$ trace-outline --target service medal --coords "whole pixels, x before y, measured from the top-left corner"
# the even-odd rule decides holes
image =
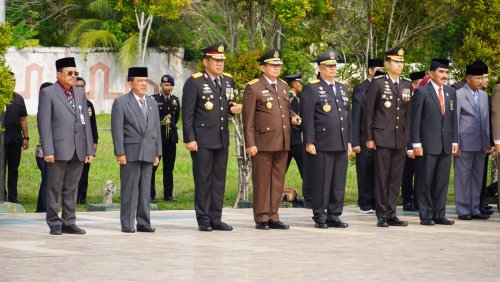
[[[207,101],[204,105],[205,109],[209,111],[213,109],[213,103],[209,101]]]
[[[177,105],[177,104],[176,100],[172,100],[172,105],[175,105],[173,106]]]
[[[450,100],[450,110],[453,111],[454,109],[454,100]]]
[[[390,108],[392,104],[391,103],[390,101],[386,101],[385,103],[384,101],[384,107],[386,108]]]
[[[326,102],[323,106],[323,111],[328,113],[329,112],[331,111],[331,105],[327,103]]]
[[[267,104],[265,105],[268,110],[271,110],[272,108],[272,103],[269,101],[265,103]]]

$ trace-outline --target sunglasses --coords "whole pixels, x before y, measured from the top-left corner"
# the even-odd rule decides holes
[[[68,71],[66,74],[66,75],[71,76],[75,75],[73,76],[79,76],[79,72],[77,71]]]

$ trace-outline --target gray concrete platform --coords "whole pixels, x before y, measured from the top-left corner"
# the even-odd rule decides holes
[[[223,220],[235,227],[233,232],[201,232],[197,230],[193,211],[152,211],[152,223],[158,230],[153,234],[142,233],[128,234],[120,233],[119,212],[92,212],[78,213],[77,224],[86,229],[87,235],[74,235],[50,236],[44,220],[44,214],[0,214],[0,281],[230,281],[500,281],[500,275],[500,216],[496,212],[490,220],[459,221],[451,208],[449,218],[457,220],[454,226],[421,226],[416,213],[400,213],[400,218],[409,221],[409,227],[376,228],[375,216],[357,213],[357,207],[346,207],[342,219],[351,225],[346,229],[315,229],[311,217],[311,210],[295,208],[280,209],[281,220],[291,225],[291,229],[263,231],[254,229],[252,209],[224,209]]]

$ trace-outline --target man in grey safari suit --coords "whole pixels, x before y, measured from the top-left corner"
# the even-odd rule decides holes
[[[46,221],[49,227],[51,235],[59,235],[63,233],[78,234],[85,234],[85,230],[81,229],[75,224],[76,218],[75,212],[78,183],[83,167],[84,162],[89,163],[93,160],[94,151],[92,135],[85,94],[78,89],[74,87],[78,75],[74,58],[69,57],[56,60],[57,78],[57,83],[43,89],[40,94],[38,109],[38,128],[45,161],[47,165],[48,180],[47,185],[47,204]],[[59,218],[58,211],[60,203],[62,199],[62,214]]]
[[[483,78],[483,69],[478,65],[472,64],[467,66],[466,71],[466,85],[457,91],[458,144],[459,150],[458,155],[454,158],[455,172],[454,176],[455,190],[455,197],[456,207],[459,218],[463,220],[478,219],[489,219],[489,215],[481,213],[480,208],[480,199],[486,154],[493,152],[494,147],[490,147],[490,136],[489,115],[488,94],[481,89]]]
[[[134,224],[137,219],[137,232],[154,232],[155,230],[150,223],[150,212],[149,205],[151,181],[153,166],[157,166],[162,152],[160,125],[158,106],[154,98],[145,95],[148,87],[148,75],[147,68],[141,67],[133,67],[128,69],[128,81],[132,90],[127,94],[115,99],[112,107],[111,118],[111,127],[115,154],[120,167],[121,198],[120,219],[123,233],[135,233]]]

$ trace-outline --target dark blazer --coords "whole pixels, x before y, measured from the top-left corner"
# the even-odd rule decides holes
[[[180,103],[178,97],[172,94],[167,98],[161,93],[156,93],[152,95],[152,96],[158,104],[160,120],[161,121],[168,115],[170,115],[169,134],[168,142],[169,141],[173,143],[178,143],[177,123],[180,117]],[[161,124],[161,132],[162,142],[167,142],[166,133],[166,126]]]
[[[291,145],[301,145],[302,143],[302,131],[300,126],[297,126],[291,125]],[[292,110],[296,113],[300,115],[300,105],[299,98],[294,94],[291,92],[289,92],[289,100],[291,104]]]
[[[445,100],[445,113],[444,118],[442,115],[439,100],[432,84],[433,83],[429,83],[417,89],[416,89],[412,97],[412,108],[411,143],[421,143],[424,150],[424,154],[439,154],[443,151],[447,154],[451,154],[452,143],[457,143],[458,137],[458,128],[456,111],[457,105],[455,89],[446,85],[443,86],[443,92]]]
[[[351,141],[351,131],[350,129],[351,123],[349,97],[347,87],[335,81],[336,95],[328,83],[321,79],[317,79],[312,81],[304,87],[301,106],[302,117],[302,126],[304,138],[304,143],[313,143],[318,151],[347,151],[348,145]],[[327,103],[332,108],[328,111],[323,110]]]
[[[85,94],[78,89],[73,87],[74,99],[76,107],[76,111],[74,112],[60,84],[56,83],[41,90],[38,108],[38,128],[42,147],[44,155],[54,155],[56,161],[68,161],[72,159],[76,151],[77,156],[80,161],[84,161],[87,155],[94,155],[94,151],[90,121],[88,113],[87,104]],[[84,123],[80,118],[83,117]]]
[[[363,107],[366,115],[364,118],[364,123],[366,135],[366,140],[374,140],[377,146],[395,149],[405,149],[409,139],[410,127],[411,104],[410,102],[411,96],[410,92],[411,86],[411,82],[404,78],[400,77],[399,82],[399,93],[387,74],[373,79],[366,92],[365,103]]]
[[[371,81],[367,79],[354,87],[352,98],[352,110],[351,114],[352,118],[352,127],[351,125],[352,133],[352,146],[354,147],[362,145],[364,146],[364,142],[366,141],[366,137],[362,122],[363,116],[363,106],[365,98],[366,91]]]
[[[138,103],[132,91],[115,99],[113,103],[111,115],[111,128],[115,155],[126,155],[127,162],[141,161],[154,163],[155,157],[162,155],[162,145],[160,139],[160,124],[157,104],[154,99],[146,95],[147,103],[147,119],[145,119]]]
[[[87,100],[88,111],[90,119],[91,128],[92,134],[93,143],[96,144],[98,144],[98,137],[99,139],[98,133],[96,119],[96,115],[95,110],[93,104],[90,100]]]
[[[232,78],[221,74],[221,91],[218,92],[214,83],[206,72],[200,72],[192,75],[186,82],[183,89],[182,104],[182,114],[184,143],[195,141],[200,148],[213,149],[221,149],[229,147],[229,135],[228,120],[230,112],[231,95],[234,88],[234,82]],[[212,104],[212,109],[208,110],[205,106],[208,102]]]
[[[243,96],[243,108],[242,113],[246,148],[256,146],[258,151],[281,151],[290,149],[290,118],[296,115],[292,109],[288,98],[287,91],[288,87],[286,83],[277,79],[277,91],[269,84],[266,78],[262,77],[261,78],[250,81],[245,88]],[[265,106],[268,102],[273,106],[269,109]]]

